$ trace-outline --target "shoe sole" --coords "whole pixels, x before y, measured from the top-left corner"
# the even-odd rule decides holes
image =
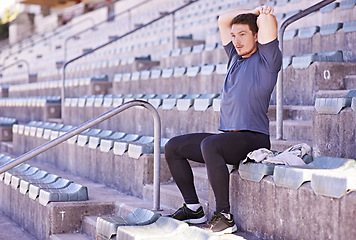
[[[220,235],[227,234],[231,234],[237,231],[237,226],[235,225],[231,227],[229,227],[221,231],[217,232],[213,232],[213,234]]]
[[[184,222],[194,224],[201,224],[206,222],[207,221],[207,217],[205,215],[204,217],[196,219],[190,219],[184,220]]]

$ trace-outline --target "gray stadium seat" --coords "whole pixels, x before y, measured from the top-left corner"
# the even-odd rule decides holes
[[[320,28],[320,34],[324,36],[325,35],[331,35],[336,33],[337,31],[343,27],[343,24],[341,23],[333,23],[335,24],[322,25]]]
[[[89,199],[88,196],[88,191],[87,187],[74,183],[70,183],[67,187],[59,189],[40,189],[39,199],[39,203],[45,206],[50,202],[56,202],[75,201],[85,201]]]
[[[314,173],[311,177],[311,186],[313,190],[317,195],[321,195],[334,198],[340,198],[346,194],[350,191],[356,190],[356,171],[355,160],[351,159],[347,159],[347,161],[352,161],[351,166],[343,168],[336,169],[332,171],[319,171]]]
[[[244,164],[242,162],[239,164],[238,171],[240,176],[244,179],[256,182],[260,182],[264,176],[269,175],[273,175],[274,169],[276,165],[275,164],[271,164],[253,163],[251,162]]]
[[[305,166],[298,167],[284,166],[279,166],[275,167],[273,177],[275,184],[278,186],[295,189],[298,189],[304,182],[311,181],[313,173],[321,173],[326,172],[339,171],[347,169],[355,165],[355,160],[338,158],[324,157],[318,157],[313,161]]]
[[[319,114],[338,114],[343,108],[352,106],[351,105],[351,98],[316,98],[315,103],[315,108]]]
[[[311,38],[315,35],[313,34],[315,34],[320,31],[320,27],[318,26],[312,26],[314,27],[300,28],[298,31],[298,36],[300,39]]]
[[[98,217],[96,223],[96,231],[99,236],[104,238],[109,239],[117,233],[117,228],[120,226],[141,226],[150,224],[156,221],[162,215],[153,211],[141,208],[137,208],[134,212],[126,216],[116,216],[102,217]]]

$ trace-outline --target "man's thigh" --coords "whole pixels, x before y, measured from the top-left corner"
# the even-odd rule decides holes
[[[174,148],[176,153],[177,154],[182,158],[188,159],[194,161],[204,163],[204,160],[202,156],[201,149],[201,142],[206,138],[217,134],[207,133],[190,133],[192,134],[188,134],[179,136],[173,138],[169,140],[170,147]]]
[[[229,132],[217,134],[206,139],[211,143],[208,146],[208,151],[215,151],[215,153],[222,156],[226,163],[235,165],[245,158],[248,153],[254,150],[261,148],[269,148],[269,138],[267,135],[259,133],[247,131],[239,131],[237,132]]]

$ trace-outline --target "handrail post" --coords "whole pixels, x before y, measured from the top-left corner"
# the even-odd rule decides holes
[[[276,86],[276,139],[283,139],[283,66],[282,66]],[[282,23],[279,32],[280,49],[283,56],[283,35],[287,26],[296,21],[314,12],[319,10],[321,8],[335,1],[336,0],[324,0],[306,9],[301,11],[290,17]]]
[[[159,115],[157,111],[151,104],[144,106],[153,114],[154,120],[154,166],[153,185],[154,189],[153,204],[153,210],[159,211],[160,209],[160,156],[161,134],[161,123]]]
[[[153,182],[154,188],[153,209],[158,211],[160,208],[160,152],[161,130],[161,124],[160,117],[157,110],[149,103],[145,101],[139,100],[133,100],[116,107],[109,111],[101,115],[86,122],[58,137],[28,152],[16,158],[12,161],[7,163],[0,167],[0,174],[5,172],[30,159],[52,148],[78,134],[104,121],[129,108],[136,106],[141,106],[145,108],[151,112],[153,116],[154,122],[154,173]]]
[[[171,28],[172,28],[171,32],[171,36],[172,40],[171,39],[172,45],[172,49],[171,49],[172,51],[175,47],[175,15],[173,12],[172,17],[172,24]]]

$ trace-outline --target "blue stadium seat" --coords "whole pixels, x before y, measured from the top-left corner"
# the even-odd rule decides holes
[[[187,69],[186,75],[189,77],[196,77],[199,73],[201,71],[201,67],[199,66],[191,66],[187,68]]]
[[[182,94],[174,94],[176,95],[170,95],[168,98],[164,99],[163,100],[162,105],[162,109],[166,110],[170,110],[174,107],[176,106],[177,100],[182,98],[186,95]]]
[[[219,96],[219,94],[202,94],[202,95],[198,97],[198,98],[194,100],[194,110],[197,111],[205,111],[213,104],[213,100]]]
[[[340,6],[339,6],[342,10],[354,8],[356,4],[356,0],[345,0],[340,2]]]
[[[180,99],[177,99],[177,103],[176,106],[179,111],[186,111],[191,107],[193,106],[194,100],[200,96],[199,94],[189,94]]]
[[[322,36],[326,35],[330,35],[334,34],[340,29],[343,27],[343,23],[333,23],[335,24],[322,25],[320,28],[320,33]]]
[[[342,28],[345,33],[354,32],[356,31],[356,21],[350,21],[348,22],[344,22],[343,24],[343,28]]]
[[[294,29],[292,30],[288,30],[284,32],[283,39],[284,40],[286,41],[291,40],[296,36],[298,35],[298,29]]]
[[[314,35],[315,34],[320,31],[320,27],[318,26],[314,26],[312,27],[300,28],[298,31],[298,37],[301,39],[312,38]]]
[[[119,140],[121,141],[116,141],[114,142],[113,151],[115,155],[123,155],[128,149],[129,143],[136,141],[142,137],[141,135],[133,134],[128,134],[126,135]]]
[[[325,13],[332,12],[335,8],[339,7],[340,3],[338,2],[334,2],[332,3],[331,3],[324,7],[320,9],[320,12]]]

